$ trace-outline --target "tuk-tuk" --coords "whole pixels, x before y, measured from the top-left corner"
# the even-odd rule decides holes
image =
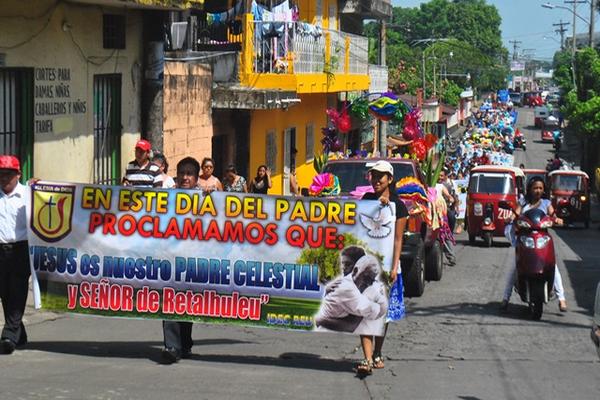
[[[559,123],[558,119],[551,116],[542,121],[541,128],[541,140],[545,142],[554,143],[554,132],[560,130]]]
[[[550,195],[555,212],[558,217],[564,220],[565,224],[570,224],[583,221],[585,228],[589,228],[590,218],[590,186],[589,177],[585,172],[577,170],[556,170],[548,174],[550,190]]]
[[[479,166],[472,169],[468,187],[466,217],[468,230],[469,243],[474,245],[476,237],[482,237],[486,246],[491,247],[494,237],[504,237],[505,221],[511,217],[511,211],[497,206],[502,201],[516,207],[518,199],[524,188],[525,176],[521,169],[511,166]]]
[[[534,108],[534,126],[537,127],[542,127],[544,121],[550,116],[550,112],[548,108],[545,106],[539,106]]]

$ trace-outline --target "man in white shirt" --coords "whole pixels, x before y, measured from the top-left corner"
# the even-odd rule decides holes
[[[28,285],[30,274],[29,256],[27,239],[26,188],[19,181],[21,174],[19,161],[16,157],[7,155],[0,155],[0,298],[2,302],[5,320],[5,325],[2,331],[0,341],[3,354],[11,354],[17,346],[24,346],[27,342],[27,335],[22,321],[29,289]]]

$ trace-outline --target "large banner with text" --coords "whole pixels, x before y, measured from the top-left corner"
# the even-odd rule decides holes
[[[29,209],[29,229],[30,259],[40,285],[42,307],[48,310],[120,317],[152,318],[239,324],[304,330],[337,331],[358,334],[382,334],[389,303],[389,274],[394,237],[395,209],[375,201],[286,197],[216,192],[205,196],[201,191],[181,190],[141,189],[128,187],[38,182],[31,187],[31,203]]]

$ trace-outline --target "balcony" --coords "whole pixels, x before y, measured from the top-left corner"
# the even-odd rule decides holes
[[[369,85],[368,70],[368,42],[366,37],[339,31],[323,29],[317,26],[299,22],[268,22],[247,20],[245,39],[242,45],[242,66],[240,76],[242,84],[259,88],[275,88],[289,90],[295,90],[299,93],[317,93],[356,90],[367,90]]]
[[[359,15],[363,19],[387,19],[392,17],[392,5],[390,0],[344,0],[340,2],[340,14],[352,14]]]
[[[301,22],[254,21],[251,14],[244,14],[232,24],[208,24],[192,18],[186,26],[186,31],[178,34],[186,37],[180,48],[173,46],[166,55],[168,60],[200,59],[211,64],[213,68],[213,80],[218,83],[261,90],[277,90],[300,93],[330,93],[348,91],[369,90],[368,41],[365,37],[341,31],[323,29],[317,26]]]

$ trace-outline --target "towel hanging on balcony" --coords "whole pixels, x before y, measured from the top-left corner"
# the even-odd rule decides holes
[[[209,25],[217,23],[225,23],[231,21],[235,19],[237,15],[241,15],[243,8],[243,0],[238,0],[234,7],[231,8],[224,12],[218,13],[207,13],[207,22]]]

